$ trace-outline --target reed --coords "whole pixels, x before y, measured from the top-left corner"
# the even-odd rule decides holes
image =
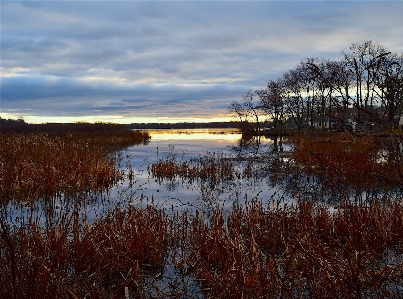
[[[208,218],[208,226],[200,216],[194,217],[188,245],[191,249],[188,263],[194,264],[194,273],[209,290],[209,296],[215,298],[300,298],[395,298],[399,295],[403,277],[401,253],[403,216],[403,206],[396,202],[390,205],[371,202],[366,207],[347,203],[331,214],[328,207],[300,201],[296,206],[281,208],[264,208],[262,204],[253,202],[242,208],[236,207],[226,215],[219,209]]]
[[[354,135],[346,133],[340,133],[323,136],[311,135],[299,135],[294,138],[295,150],[293,156],[295,163],[304,167],[307,174],[316,175],[320,177],[327,182],[328,187],[335,187],[344,185],[345,181],[359,189],[364,190],[369,188],[378,189],[387,189],[396,188],[400,183],[402,179],[403,164],[401,162],[401,158],[397,152],[386,150],[380,139],[373,136],[361,135]]]
[[[346,202],[335,209],[331,209],[323,204],[299,201],[294,205],[263,204],[254,200],[242,206],[235,206],[227,213],[218,208],[211,213],[197,212],[193,214],[186,211],[169,215],[165,211],[151,206],[141,210],[133,207],[113,209],[90,224],[76,206],[73,211],[41,224],[38,218],[33,217],[28,221],[12,222],[6,217],[1,217],[0,242],[1,255],[0,266],[2,279],[0,283],[0,298],[122,298],[126,288],[134,298],[160,298],[184,295],[186,290],[188,298],[199,298],[198,292],[203,291],[204,298],[328,298],[398,298],[403,284],[403,261],[402,257],[403,231],[403,205],[399,202],[380,202],[372,201],[362,205]],[[186,280],[179,280],[180,276],[194,276],[194,281],[200,283],[190,296]],[[169,261],[179,276],[167,277],[163,268]]]
[[[160,179],[167,179],[171,180],[180,177],[192,181],[194,180],[209,181],[215,184],[219,182],[231,181],[237,177],[239,178],[242,174],[241,172],[235,169],[235,164],[233,160],[225,157],[223,153],[214,153],[208,152],[203,157],[197,158],[192,158],[189,160],[182,160],[178,161],[170,156],[163,159],[160,159],[156,162],[148,166],[148,174],[154,178]]]
[[[94,144],[115,149],[122,148],[136,144],[144,144],[148,143],[151,137],[146,131],[128,129],[123,125],[108,123],[97,123],[93,124],[87,123],[57,124],[34,124],[18,123],[14,125],[0,125],[0,132],[7,134],[15,133],[18,134],[45,134],[51,137],[58,137],[60,138],[69,137],[81,142]]]
[[[104,216],[91,223],[80,217],[78,209],[54,219],[50,219],[45,226],[41,225],[39,219],[34,217],[24,222],[18,222],[13,225],[1,218],[0,243],[1,254],[0,263],[0,298],[123,298],[126,288],[134,297],[142,294],[141,282],[144,278],[157,273],[163,268],[168,250],[167,230],[170,223],[163,211],[151,207],[141,210],[130,207],[124,210],[118,208],[109,212]]]
[[[403,285],[403,204],[398,201],[369,201],[359,204],[345,201],[333,207],[320,203],[296,199],[296,203],[272,202],[266,205],[253,199],[243,205],[235,205],[228,211],[218,208],[192,213],[187,211],[170,214],[165,210],[150,206],[140,210],[131,206],[110,209],[90,223],[87,219],[81,196],[88,190],[103,188],[115,182],[124,174],[116,168],[120,156],[108,145],[125,143],[113,140],[113,134],[97,139],[95,135],[27,132],[0,132],[1,200],[19,199],[27,203],[38,197],[49,198],[60,192],[77,196],[70,211],[46,214],[44,223],[32,205],[29,218],[17,218],[7,213],[6,204],[0,211],[0,298],[124,298],[128,293],[131,298],[201,298],[343,298],[400,298]],[[363,175],[356,183],[367,185],[372,182],[366,180],[364,174],[391,176],[400,174],[390,165],[399,166],[391,157],[390,164],[376,162],[380,147],[376,140],[340,135],[338,142],[326,137],[305,136],[296,138],[294,160],[313,174],[325,173],[328,180],[336,180],[338,176],[351,177]],[[233,161],[220,154],[211,154],[204,157],[179,162],[169,157],[149,166],[149,173],[159,179],[180,176],[193,180],[223,182],[239,177],[254,175],[250,164],[242,171],[236,169]],[[191,277],[199,286],[190,292],[185,280],[180,281],[178,276]],[[165,271],[167,263],[179,275],[167,278]]]
[[[50,198],[58,193],[73,194],[87,190],[105,190],[122,178],[123,172],[116,167],[120,157],[116,149],[132,144],[143,142],[149,137],[145,132],[137,132],[123,129],[118,126],[118,130],[112,130],[113,126],[107,130],[92,130],[86,131],[80,126],[71,126],[58,130],[49,130],[49,133],[37,132],[33,133],[21,132],[0,132],[0,202],[6,202],[11,199],[27,202],[33,199],[42,198]]]

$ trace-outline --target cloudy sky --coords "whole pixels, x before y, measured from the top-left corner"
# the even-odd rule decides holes
[[[310,57],[339,59],[341,50],[348,48],[354,42],[369,40],[380,43],[393,52],[403,53],[403,1],[355,1],[351,2],[331,1],[104,1],[28,1],[22,2],[1,0],[1,91],[0,116],[5,118],[22,116],[28,122],[110,121],[124,123],[141,122],[211,121],[226,117],[231,100],[240,100],[245,91],[264,87],[269,79],[276,79],[303,59]]]

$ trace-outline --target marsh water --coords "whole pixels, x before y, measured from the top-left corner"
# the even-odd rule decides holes
[[[131,179],[127,178],[120,181],[113,187],[106,190],[69,196],[62,194],[53,198],[36,201],[24,206],[10,201],[7,206],[11,216],[28,218],[34,210],[44,221],[48,213],[61,214],[72,210],[73,206],[79,204],[83,216],[90,221],[107,212],[109,208],[130,206],[143,207],[151,204],[170,212],[189,210],[207,211],[219,207],[229,211],[234,205],[243,204],[248,201],[255,200],[265,203],[280,205],[292,204],[299,200],[323,201],[331,206],[336,205],[342,200],[361,202],[371,199],[381,200],[387,198],[391,199],[402,198],[402,186],[397,185],[393,187],[376,180],[373,187],[362,189],[347,181],[339,182],[331,182],[324,171],[308,174],[303,166],[294,164],[292,159],[293,143],[285,138],[277,137],[243,138],[237,129],[196,129],[172,130],[149,130],[152,139],[147,144],[132,146],[120,152],[121,158],[118,166],[126,173],[132,172]],[[168,161],[179,164],[185,161],[192,161],[206,157],[214,161],[227,161],[234,165],[234,175],[229,179],[225,177],[188,178],[178,175],[167,177],[158,177],[150,170],[152,165],[160,161]]]
[[[330,182],[323,172],[308,175],[304,168],[292,162],[293,143],[282,137],[243,138],[237,129],[190,129],[182,130],[173,129],[169,130],[149,130],[151,141],[144,145],[138,145],[127,148],[121,154],[122,158],[119,167],[126,173],[133,171],[132,179],[125,178],[112,188],[101,192],[85,194],[83,214],[90,221],[111,207],[132,205],[138,207],[144,207],[151,204],[168,211],[189,210],[207,210],[219,207],[229,209],[234,205],[242,204],[251,200],[255,200],[283,205],[292,203],[299,199],[321,201],[336,204],[340,199],[358,201],[364,201],[368,199],[402,198],[401,186],[392,188],[388,186],[382,190],[378,186],[365,190],[358,189],[347,181],[340,184]],[[156,177],[150,170],[151,165],[160,161],[171,161],[177,163],[210,156],[212,159],[229,161],[234,164],[235,174],[231,179],[190,179],[177,175],[173,177]],[[77,203],[77,198],[67,199],[62,195],[52,201],[46,200],[35,203],[40,214],[44,211],[61,212],[71,210],[73,204]],[[10,201],[9,208],[18,214],[22,213],[21,217],[26,217],[33,210],[32,206],[21,207]]]
[[[130,147],[126,152],[126,157],[130,157],[128,161],[134,169],[135,175],[134,183],[127,190],[128,182],[111,192],[122,194],[122,190],[131,191],[130,196],[138,201],[149,201],[153,200],[156,205],[171,209],[178,209],[189,208],[204,209],[221,205],[225,208],[252,198],[261,199],[273,198],[279,191],[275,186],[269,186],[263,177],[250,179],[235,176],[233,180],[226,180],[213,183],[208,180],[192,180],[179,177],[161,179],[153,177],[148,169],[150,165],[159,161],[168,159],[176,162],[187,161],[207,156],[220,158],[235,161],[237,166],[237,171],[241,172],[244,167],[250,166],[250,162],[258,152],[267,152],[274,146],[274,139],[262,137],[257,148],[255,140],[244,140],[237,129],[192,129],[190,130],[150,130],[151,140],[149,144]]]
[[[133,172],[132,179],[126,178],[110,189],[94,193],[79,194],[68,197],[62,194],[52,199],[40,200],[24,206],[10,201],[8,205],[12,215],[19,217],[29,217],[32,210],[39,214],[43,220],[48,212],[63,214],[62,211],[70,211],[79,200],[83,216],[92,221],[111,207],[132,205],[138,207],[144,207],[151,204],[169,211],[184,210],[205,210],[212,209],[218,206],[228,209],[234,204],[240,204],[252,199],[267,200],[274,197],[281,198],[279,190],[276,186],[268,186],[267,177],[256,175],[246,178],[240,175],[244,169],[254,167],[254,158],[258,153],[269,152],[276,142],[269,138],[260,138],[258,145],[254,139],[244,140],[237,129],[188,129],[186,130],[149,130],[151,137],[150,142],[144,145],[135,145],[122,151],[119,166],[125,173]],[[188,179],[177,176],[170,178],[155,178],[149,170],[151,165],[159,161],[168,160],[176,162],[188,161],[206,156],[231,161],[235,164],[237,173],[231,180]]]
[[[292,160],[293,142],[281,137],[253,137],[246,139],[235,129],[196,129],[192,130],[151,130],[151,141],[148,145],[131,147],[127,151],[130,157],[130,162],[135,171],[135,182],[130,189],[132,199],[152,200],[159,206],[171,209],[190,209],[194,208],[204,210],[218,205],[228,208],[235,204],[241,204],[249,200],[254,199],[265,202],[292,203],[297,199],[321,201],[336,205],[341,200],[347,200],[363,202],[369,199],[400,198],[402,194],[399,184],[393,186],[386,184],[378,184],[380,179],[374,180],[374,185],[363,189],[345,179],[337,180],[331,179],[329,174],[332,170],[307,173],[304,166],[294,164]],[[208,156],[233,161],[237,174],[230,180],[191,180],[178,176],[171,178],[155,178],[148,170],[149,166],[161,160],[167,160],[179,162]],[[122,186],[113,192],[121,192]],[[242,175],[248,171],[249,176]]]

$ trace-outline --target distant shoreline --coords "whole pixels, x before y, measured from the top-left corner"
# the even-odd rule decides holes
[[[0,116],[0,131],[21,130],[19,131],[29,130],[33,131],[53,129],[69,128],[82,129],[92,129],[97,127],[101,128],[117,126],[123,127],[129,129],[147,130],[158,129],[220,129],[220,128],[224,129],[228,128],[235,129],[239,129],[241,125],[238,121],[220,122],[196,123],[133,123],[129,124],[109,123],[105,123],[101,122],[97,123],[80,122],[74,123],[53,123],[35,124],[27,123],[22,119],[15,120],[13,119],[2,119]]]
[[[209,123],[135,123],[124,125],[126,128],[133,129],[139,129],[143,130],[152,129],[201,129],[231,128],[238,129],[240,126],[239,122],[211,122]]]

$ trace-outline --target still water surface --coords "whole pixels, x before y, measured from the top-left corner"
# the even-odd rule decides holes
[[[131,168],[134,172],[134,180],[125,179],[111,189],[102,192],[81,194],[67,197],[61,194],[52,199],[45,199],[33,202],[28,205],[21,205],[12,201],[8,203],[9,214],[17,219],[32,217],[32,212],[45,222],[48,214],[62,215],[64,213],[68,213],[79,206],[81,216],[91,222],[112,208],[118,206],[125,208],[128,204],[138,207],[144,207],[152,203],[159,208],[164,208],[170,211],[191,210],[208,210],[219,206],[229,210],[235,204],[241,204],[254,198],[264,201],[275,198],[274,194],[280,194],[275,186],[270,187],[264,177],[260,178],[245,179],[236,177],[232,180],[217,181],[214,185],[208,180],[197,179],[192,181],[178,177],[171,179],[154,179],[148,170],[152,163],[169,158],[177,162],[188,161],[193,158],[200,158],[206,155],[215,156],[221,156],[227,159],[234,159],[241,154],[238,150],[241,136],[236,129],[194,129],[190,130],[150,130],[151,140],[148,144],[129,147],[124,152],[120,166],[127,174]],[[274,142],[269,139],[261,139],[260,150],[270,149]],[[254,152],[242,152],[243,157],[253,156]],[[244,162],[237,161],[236,167],[240,168],[244,166]]]
[[[150,130],[151,140],[148,144],[130,147],[124,151],[124,158],[120,166],[127,174],[131,168],[134,172],[134,180],[125,179],[109,190],[103,192],[75,195],[68,199],[62,194],[52,200],[41,200],[22,207],[17,203],[10,201],[8,204],[11,215],[27,218],[32,211],[44,216],[49,212],[60,214],[71,211],[79,202],[82,215],[91,221],[115,206],[125,207],[129,204],[138,207],[143,207],[152,203],[159,208],[164,208],[168,211],[192,210],[202,210],[207,211],[218,206],[228,210],[235,204],[242,204],[253,199],[280,205],[294,203],[297,199],[321,201],[336,205],[340,199],[362,202],[368,199],[403,199],[403,189],[395,188],[361,190],[346,182],[341,186],[332,187],[327,177],[322,173],[307,175],[304,167],[293,164],[291,160],[292,143],[282,142],[268,138],[262,138],[258,150],[255,141],[243,141],[243,146],[249,142],[249,147],[240,147],[241,136],[236,129],[194,129],[192,130]],[[191,180],[177,176],[172,179],[153,178],[148,167],[159,160],[188,161],[193,158],[201,158],[207,155],[214,158],[219,156],[233,162],[240,174],[247,166],[253,170],[251,177],[235,177],[230,180],[220,180],[214,181],[197,179]]]
[[[267,185],[263,179],[245,180],[239,179],[223,184],[212,185],[207,182],[191,181],[177,177],[173,180],[165,179],[161,181],[149,176],[147,166],[159,160],[174,156],[176,162],[209,155],[217,155],[221,154],[228,159],[237,157],[240,153],[234,150],[240,143],[241,136],[236,129],[193,129],[191,130],[150,130],[151,140],[149,144],[131,147],[127,150],[130,155],[130,162],[135,172],[136,183],[127,191],[132,192],[132,198],[138,201],[141,197],[144,201],[153,199],[155,204],[161,207],[172,208],[194,208],[203,209],[219,205],[229,207],[236,203],[241,203],[255,197],[262,200],[266,200],[272,197],[276,189]],[[268,139],[261,139],[261,149],[270,147],[274,141]],[[124,184],[113,192],[120,192],[129,185]]]

